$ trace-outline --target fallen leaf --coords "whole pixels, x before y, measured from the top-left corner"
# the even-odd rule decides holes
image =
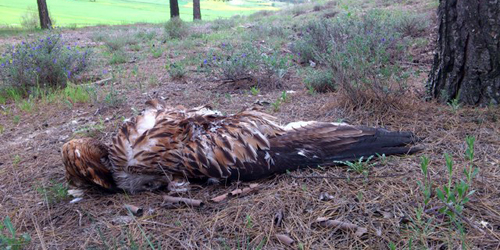
[[[228,195],[227,192],[226,194],[220,195],[211,199],[212,201],[217,203],[222,201],[226,199]]]
[[[279,239],[277,240],[284,244],[290,246],[294,243],[294,240],[288,236],[284,234],[276,234],[276,238]]]
[[[345,230],[355,230],[355,235],[360,236],[361,236],[366,233],[367,233],[367,228],[358,226],[354,224],[337,220],[333,220],[323,217],[319,217],[316,221],[318,224],[324,227],[335,228],[339,228]]]

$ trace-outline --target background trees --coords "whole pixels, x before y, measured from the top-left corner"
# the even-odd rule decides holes
[[[196,20],[201,20],[201,15],[200,4],[200,0],[193,0],[193,19]]]
[[[50,19],[48,10],[46,2],[46,0],[37,0],[38,9],[40,21],[40,27],[43,29],[50,29],[52,28],[52,24]]]
[[[439,15],[439,28],[437,49],[432,70],[430,74],[428,86],[431,96],[438,99],[442,102],[449,102],[453,100],[472,105],[500,104],[500,1],[479,0],[475,1],[465,0],[441,0],[438,11]]]

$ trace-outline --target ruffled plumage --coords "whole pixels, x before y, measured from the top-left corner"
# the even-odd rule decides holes
[[[179,179],[252,180],[265,177],[291,169],[322,164],[331,165],[336,161],[352,160],[364,156],[379,154],[401,154],[414,152],[419,149],[408,146],[417,140],[411,132],[390,132],[385,129],[355,126],[345,124],[322,122],[298,122],[282,126],[278,125],[275,117],[254,109],[245,110],[233,115],[226,116],[205,106],[192,109],[187,109],[181,106],[173,108],[161,104],[155,100],[147,102],[148,107],[143,114],[126,121],[113,139],[113,143],[109,150],[109,157],[111,161],[113,179],[119,188],[134,192],[157,189]]]

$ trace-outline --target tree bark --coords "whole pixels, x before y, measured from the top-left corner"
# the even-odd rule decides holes
[[[50,29],[52,28],[52,24],[50,19],[48,10],[46,2],[46,0],[37,0],[38,9],[40,22],[40,25],[42,29]]]
[[[170,2],[170,16],[171,18],[178,17],[179,17],[180,13],[179,15],[179,9],[178,0],[169,0]]]
[[[200,4],[200,0],[193,0],[193,20],[201,20],[201,13]]]
[[[500,104],[500,0],[441,0],[438,11],[439,21],[438,43],[432,70],[429,77],[428,88],[430,95],[442,102],[449,102],[455,99],[462,103],[474,105]]]

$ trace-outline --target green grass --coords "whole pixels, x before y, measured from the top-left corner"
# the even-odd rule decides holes
[[[111,25],[135,23],[140,22],[155,23],[166,22],[169,18],[169,1],[161,0],[97,0],[93,2],[89,0],[51,0],[47,2],[49,11],[57,26],[83,26],[105,24]],[[280,3],[267,2],[262,0],[245,0],[228,2],[220,1],[201,1],[201,11],[203,20],[211,20],[223,17],[224,18],[230,17],[237,14],[250,14],[262,10],[277,10],[279,6],[283,6],[286,4]],[[21,27],[21,18],[29,9],[36,9],[36,1],[30,0],[3,0],[1,4],[0,13],[0,26],[6,25],[17,27]],[[179,5],[181,18],[187,21],[192,21],[192,1],[180,0]]]

